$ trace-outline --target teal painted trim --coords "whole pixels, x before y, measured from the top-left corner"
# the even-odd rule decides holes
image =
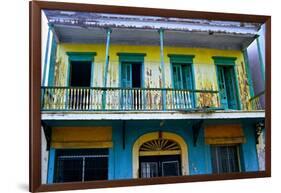
[[[179,63],[182,64],[189,64],[191,68],[192,84],[192,90],[196,90],[195,72],[194,63],[193,64],[193,59],[195,56],[196,55],[191,55],[173,54],[168,54],[168,56],[170,59],[170,73],[171,71],[170,77],[171,75],[172,88],[175,88],[173,73],[173,64]],[[197,100],[196,93],[193,93],[193,107],[196,107],[197,105]]]
[[[140,62],[142,66],[141,68],[142,70],[142,83],[141,83],[143,88],[145,87],[144,80],[144,57],[147,55],[144,53],[117,53],[117,54],[119,57],[119,87],[122,88],[122,79],[121,75],[122,67],[122,62]]]
[[[234,57],[229,57],[213,56],[214,63],[216,66],[217,80],[218,90],[219,88],[218,71],[218,67],[221,66],[233,66],[234,70],[235,85],[236,93],[237,109],[240,110],[242,109],[241,102],[239,87],[239,85],[237,77],[237,72],[235,60],[238,58]],[[220,100],[221,102],[221,99]]]
[[[142,72],[141,75],[141,84],[142,88],[145,88],[145,67],[144,58],[146,55],[146,53],[132,53],[120,52],[116,55],[119,56],[119,68],[118,66],[119,74],[119,87],[122,88],[122,74],[121,76],[122,68],[122,62],[137,62],[141,63],[142,66],[141,67]],[[146,100],[145,93],[143,96],[143,100],[145,103],[146,105]],[[120,105],[122,99],[120,97]],[[132,73],[131,74],[132,76]],[[132,81],[132,78],[131,79]]]
[[[195,64],[191,63],[191,70],[192,80],[192,84],[193,88],[192,89],[196,90],[195,74],[195,70],[194,65]],[[197,95],[195,92],[193,95],[193,104],[196,109],[197,106]]]
[[[41,84],[45,86],[47,85],[45,83],[46,81],[47,65],[48,65],[47,63],[48,61],[49,50],[50,38],[50,33],[51,29],[49,27],[48,29],[47,40],[45,50],[45,56],[44,60],[43,73],[42,83]]]
[[[236,93],[237,107],[238,105],[237,109],[240,110],[242,109],[241,98],[241,96],[239,87],[238,78],[237,80],[238,75],[236,66],[234,66],[234,75],[235,81]]]
[[[56,150],[54,148],[50,148],[49,153],[48,167],[47,178],[47,184],[51,184],[54,183],[55,166],[55,158]]]
[[[106,32],[107,36],[106,43],[106,49],[105,58],[104,75],[104,79],[103,86],[106,87],[107,83],[108,72],[109,60],[109,56],[110,40],[110,35],[112,31],[110,30],[112,29],[107,29]],[[105,90],[102,95],[102,108],[105,109],[106,101],[106,95]]]
[[[174,54],[168,54],[169,59],[170,57],[170,62],[175,63],[193,63],[193,57],[194,59],[195,55],[190,55]]]
[[[227,57],[217,56],[213,56],[212,58],[214,61],[216,66],[217,65],[235,65],[235,62],[237,58],[235,57]]]
[[[96,52],[66,52],[66,54],[67,54],[70,61],[91,61],[95,58],[93,57],[97,55]]]
[[[263,87],[265,84],[265,67],[262,56],[260,44],[259,39],[259,37],[256,38],[258,51],[259,61],[260,66],[261,74],[263,81]]]
[[[93,62],[94,64],[94,57],[97,55],[96,52],[66,52],[66,53],[68,56],[68,66],[67,71],[66,86],[69,87],[70,83],[70,75],[71,65],[71,61],[91,61],[92,63],[92,69],[91,69],[92,71],[94,67]],[[93,75],[92,73],[91,75],[91,83],[92,81]],[[91,72],[93,73],[93,71]]]
[[[160,40],[160,57],[161,65],[162,81],[162,88],[165,88],[165,82],[166,84],[165,77],[165,72],[164,55],[164,30],[162,29],[159,30]],[[164,91],[162,91],[162,107],[164,111],[166,108],[166,92]]]
[[[254,95],[254,93],[253,84],[252,77],[250,71],[249,65],[249,61],[248,56],[247,49],[244,49],[243,52],[244,62],[246,71],[247,77],[249,83],[250,93],[251,99]]]
[[[109,57],[110,39],[111,29],[107,29],[106,32],[107,33],[106,46],[105,60],[104,75],[104,87],[106,87],[108,74]]]
[[[144,57],[147,55],[144,53],[123,53],[119,52],[118,54],[117,52],[117,56],[119,56],[119,62],[144,62]]]
[[[56,59],[57,43],[54,37],[54,36],[53,34],[52,43],[51,50],[49,70],[48,80],[48,84],[49,86],[53,86],[54,84],[55,69]]]

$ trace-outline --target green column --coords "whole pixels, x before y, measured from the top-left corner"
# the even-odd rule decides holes
[[[249,65],[249,61],[248,57],[247,48],[246,48],[242,50],[243,52],[244,61],[245,65],[246,72],[249,85],[250,91],[250,96],[252,97],[254,96],[253,81],[252,83],[251,73]]]
[[[109,57],[109,53],[110,41],[110,37],[112,30],[108,28],[106,31],[107,36],[106,43],[106,53],[105,58],[104,75],[104,80],[103,84],[104,90],[107,86],[107,79],[108,73]],[[106,90],[103,91],[102,100],[102,105],[103,109],[105,109],[106,103]]]
[[[162,81],[162,88],[164,89],[165,87],[165,76],[164,59],[164,30],[162,29],[159,30],[160,40],[160,61],[161,65]],[[162,98],[163,103],[162,105],[164,111],[166,108],[166,90],[164,90],[162,92]]]
[[[48,85],[44,82],[46,81],[47,67],[48,63],[47,65],[49,53],[50,36],[51,31],[50,26],[48,28],[47,40],[45,50],[45,54],[43,71],[43,79],[41,85],[46,86]]]
[[[259,37],[258,37],[256,38],[258,51],[259,61],[261,73],[262,79],[263,77],[263,82],[265,82],[265,71],[264,66],[265,68],[262,56],[260,44],[259,39]]]

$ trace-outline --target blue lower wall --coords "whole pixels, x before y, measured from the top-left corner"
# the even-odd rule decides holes
[[[158,131],[165,131],[174,133],[182,137],[185,141],[188,147],[189,171],[190,175],[203,174],[208,174],[212,173],[211,159],[210,150],[210,145],[205,144],[204,137],[204,130],[200,129],[199,135],[198,137],[196,146],[193,145],[192,124],[187,121],[173,121],[165,122],[164,126],[161,128],[159,122],[148,121],[138,122],[136,121],[126,122],[126,126],[124,134],[125,140],[125,148],[123,148],[123,138],[122,125],[115,125],[113,129],[113,142],[112,157],[114,157],[110,159],[111,170],[110,179],[125,179],[132,178],[133,169],[132,162],[132,149],[135,142],[139,137],[147,133]],[[241,161],[241,165],[242,171],[258,171],[258,163],[255,140],[255,131],[253,126],[247,125],[243,126],[244,132],[246,139],[246,143],[241,145],[240,151]]]
[[[147,133],[158,131],[171,132],[181,136],[185,141],[188,147],[189,175],[204,174],[208,174],[212,173],[210,149],[210,145],[205,144],[204,133],[204,128],[200,129],[196,145],[194,147],[193,140],[192,125],[195,123],[187,120],[171,120],[164,122],[164,125],[160,126],[160,121],[126,121],[124,129],[122,123],[123,122],[109,122],[100,124],[96,123],[89,125],[105,125],[110,124],[113,128],[112,130],[113,146],[109,151],[109,179],[128,179],[132,178],[133,171],[132,170],[133,166],[132,159],[132,149],[135,142],[138,138]],[[242,171],[258,171],[258,163],[255,138],[255,130],[253,124],[243,124],[244,133],[246,138],[246,142],[240,146],[240,158]],[[55,150],[51,148],[50,153],[48,176],[48,184],[53,182],[55,155]]]

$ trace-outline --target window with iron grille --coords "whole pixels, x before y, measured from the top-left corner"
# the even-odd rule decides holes
[[[80,181],[85,182],[83,181],[104,180],[108,180],[108,149],[79,149],[75,150],[69,149],[65,149],[63,150],[57,150],[56,155],[56,163],[55,182],[69,182]]]
[[[239,158],[239,151],[238,146],[234,145],[230,145],[218,146],[212,145],[214,146],[211,146],[212,166],[213,173],[225,173],[238,172],[240,171]]]

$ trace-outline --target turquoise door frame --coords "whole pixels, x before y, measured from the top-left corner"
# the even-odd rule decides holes
[[[56,150],[54,148],[50,148],[49,153],[48,165],[47,178],[47,184],[51,184],[54,183],[55,166],[55,164]]]
[[[145,70],[144,57],[147,55],[144,53],[117,53],[117,54],[119,57],[119,87],[121,88],[125,86],[131,88],[132,86],[132,63],[136,62],[141,63],[141,87],[144,88],[145,88],[145,79],[144,68]],[[129,97],[126,101],[130,104],[125,104],[127,105],[131,105],[130,100],[132,100],[133,99],[129,99],[131,94],[129,91],[127,98],[128,97]],[[120,99],[120,104],[123,104],[124,101],[122,93],[121,92]],[[128,73],[122,73],[124,69],[122,68],[126,67],[130,72]],[[146,101],[144,93],[142,96],[142,100],[146,105],[145,101]],[[122,76],[126,74],[126,78]],[[125,79],[126,81],[126,85],[124,85],[125,83]],[[127,76],[129,75],[130,77]]]
[[[186,89],[195,90],[196,87],[195,82],[194,72],[193,57],[194,59],[195,55],[186,55],[172,54],[168,54],[168,56],[170,59],[171,79],[172,84],[172,88],[179,89]],[[174,67],[178,68],[178,69],[180,72],[180,77],[177,77],[182,81],[179,83],[175,83],[174,70],[173,72]],[[197,106],[196,98],[196,94],[194,93],[193,92],[191,96],[192,98],[192,106],[195,107]],[[187,71],[182,69],[182,65],[187,65],[188,67],[189,75],[188,75],[185,73],[188,73],[183,71]],[[188,87],[184,88],[184,79],[183,74],[187,75],[185,76],[188,84],[185,85]],[[180,86],[179,88],[177,87]]]
[[[235,95],[231,95],[231,93],[228,94],[228,99],[230,95],[235,97],[236,108],[234,109],[240,110],[241,108],[241,102],[239,89],[237,73],[236,66],[235,62],[237,58],[235,57],[229,57],[213,56],[214,63],[216,66],[217,80],[217,84],[219,89],[220,95],[221,106],[225,108],[225,109],[229,109],[229,101],[227,101],[227,105],[226,106],[225,98],[222,96],[228,93],[222,93],[220,89],[220,85],[226,83],[221,83],[221,81],[224,81],[220,78],[220,74],[221,68],[227,67],[231,69],[232,73],[229,73],[233,75],[232,81],[234,81],[229,84],[232,84],[234,89]],[[224,74],[223,72],[224,77],[226,76],[225,72]],[[228,100],[227,97],[226,100]],[[221,105],[223,104],[224,106]]]
[[[70,86],[71,76],[70,78],[71,68],[71,62],[74,61],[84,61],[91,62],[91,73],[90,86],[93,87],[94,73],[94,56],[96,56],[96,52],[68,52],[66,53],[68,56],[68,67],[67,71],[66,84],[65,82],[66,87],[68,87]],[[66,93],[66,94],[65,106],[66,108],[69,101],[68,93]]]
[[[68,87],[70,86],[70,82],[71,76],[70,78],[71,62],[74,61],[86,61],[91,62],[91,87],[95,85],[93,85],[94,71],[94,56],[96,56],[96,52],[68,52],[66,53],[68,56],[68,69],[66,81],[66,86]]]
[[[119,87],[122,87],[122,63],[132,63],[136,62],[141,63],[141,87],[144,88],[145,88],[145,79],[144,68],[145,70],[144,57],[147,55],[144,53],[117,53],[117,54],[119,57]]]

